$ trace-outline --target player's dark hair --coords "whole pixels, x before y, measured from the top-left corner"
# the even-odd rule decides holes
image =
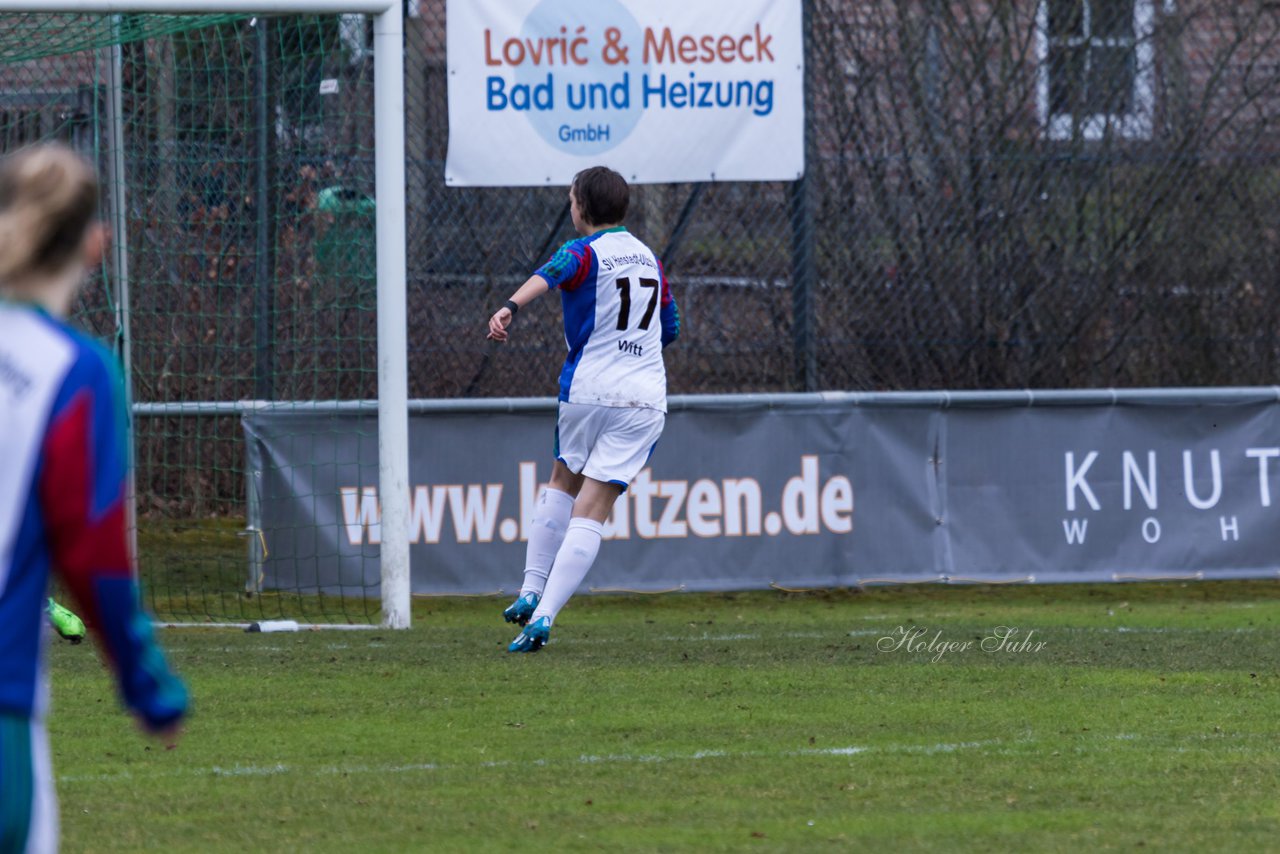
[[[629,187],[625,179],[617,172],[604,166],[594,166],[581,171],[574,178],[571,190],[576,198],[581,216],[589,225],[617,224],[625,219],[629,205]]]
[[[20,151],[5,159],[0,167],[0,281],[35,274],[56,274],[74,259],[97,212],[99,197],[99,186],[93,168],[69,146],[54,143],[37,145]]]

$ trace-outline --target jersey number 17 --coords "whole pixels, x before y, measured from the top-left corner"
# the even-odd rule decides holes
[[[660,288],[660,281],[652,279],[642,278],[638,280],[640,287],[650,290],[648,303],[638,325],[640,330],[648,330],[657,306]],[[617,324],[617,329],[624,332],[629,326],[631,307],[631,280],[625,276],[617,280],[616,285],[619,292],[621,303]]]

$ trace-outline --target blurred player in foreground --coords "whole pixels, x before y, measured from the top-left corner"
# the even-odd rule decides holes
[[[576,174],[569,195],[573,223],[581,237],[564,244],[489,320],[488,339],[506,342],[515,312],[545,292],[558,288],[561,292],[568,354],[560,376],[559,411],[554,464],[550,482],[538,501],[528,545],[524,579],[518,599],[503,612],[505,620],[525,627],[508,648],[510,652],[533,652],[545,645],[557,614],[585,578],[599,550],[604,525],[617,499],[646,463],[665,425],[666,377],[662,349],[679,335],[680,319],[660,262],[652,251],[622,226],[629,206],[629,186],[619,173],[598,165]]]
[[[100,263],[108,237],[95,218],[99,192],[94,170],[68,147],[47,144],[22,151],[0,163],[0,458],[6,467],[0,478],[0,852],[49,852],[58,849],[58,819],[45,723],[48,690],[44,666],[44,606],[51,568],[59,573],[116,672],[123,701],[148,731],[173,737],[188,705],[185,686],[170,672],[154,640],[150,619],[141,609],[127,544],[125,503],[126,465],[126,415],[120,371],[111,354],[63,321],[90,268]]]

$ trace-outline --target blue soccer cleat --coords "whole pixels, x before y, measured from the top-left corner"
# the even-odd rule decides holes
[[[529,624],[511,643],[508,648],[508,652],[536,652],[548,642],[551,625],[551,620],[547,617],[541,617]]]
[[[518,624],[523,627],[529,622],[540,600],[539,594],[530,592],[522,594],[502,613],[506,622]]]

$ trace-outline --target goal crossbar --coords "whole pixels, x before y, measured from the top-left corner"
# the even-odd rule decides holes
[[[325,14],[358,13],[380,15],[400,8],[400,2],[387,0],[213,0],[0,0],[0,12],[26,12],[56,14],[69,13],[94,14],[211,14],[215,13],[272,14]]]

